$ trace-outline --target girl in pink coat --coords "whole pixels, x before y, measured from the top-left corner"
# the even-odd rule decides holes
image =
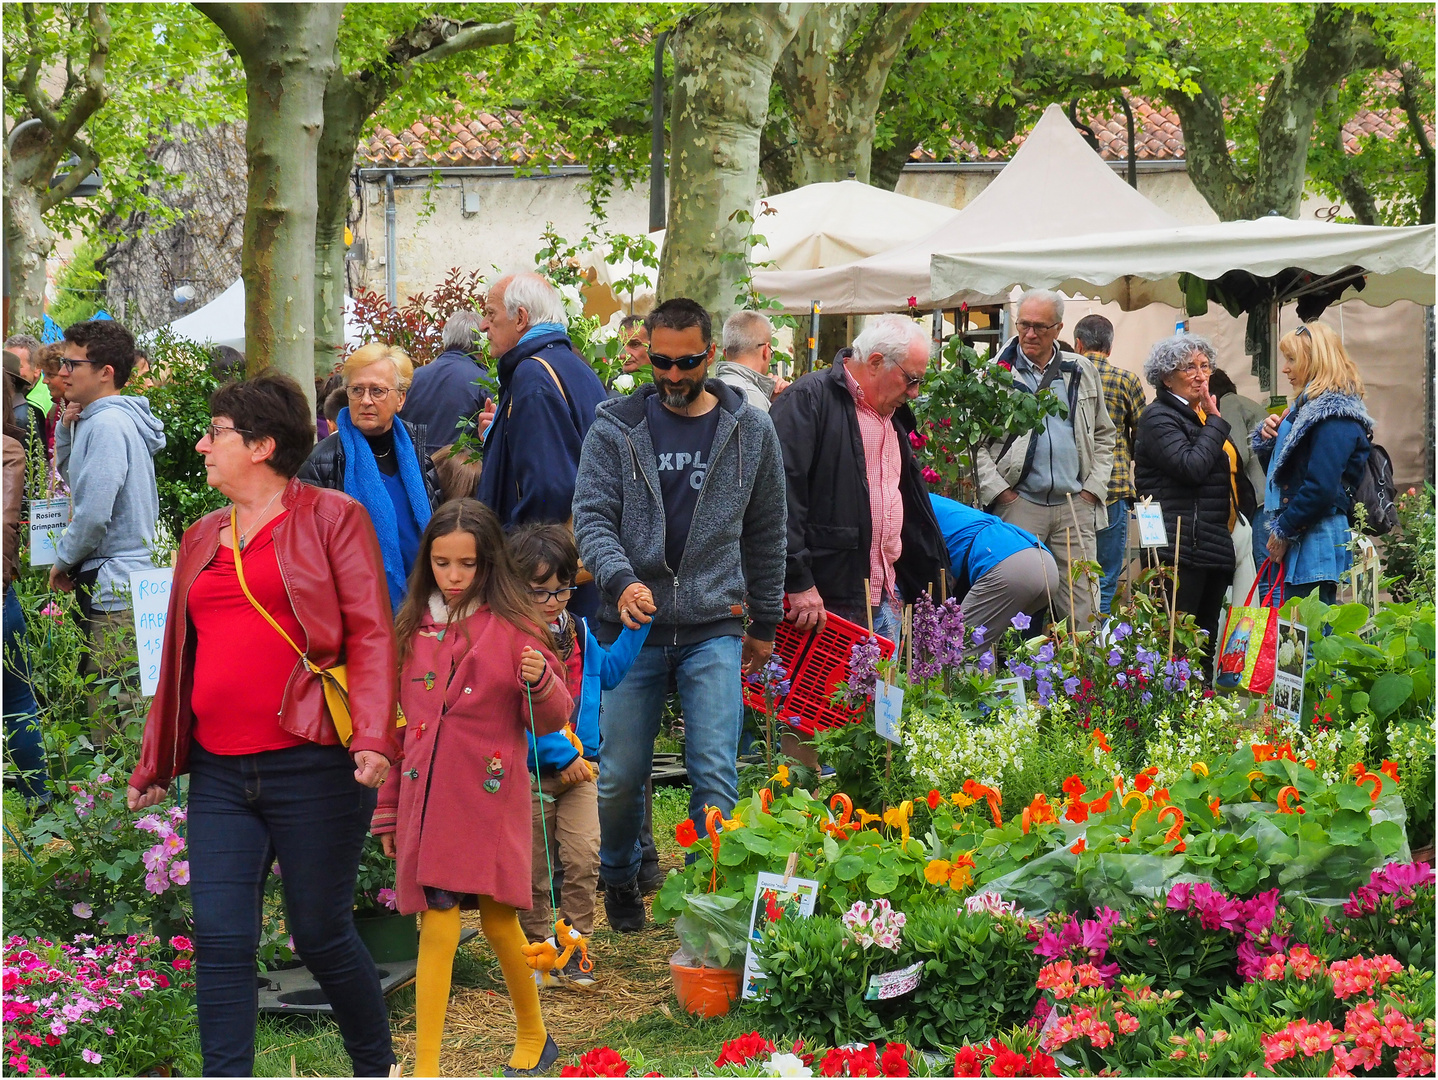
[[[434,514],[424,534],[397,623],[400,652],[400,700],[406,719],[403,760],[382,786],[372,825],[388,856],[397,857],[396,899],[401,913],[420,912],[420,941],[416,987],[416,1076],[438,1076],[439,1053],[462,908],[479,909],[484,932],[501,965],[516,1017],[518,1041],[505,1075],[539,1075],[559,1057],[541,1019],[537,987],[521,950],[526,941],[515,910],[531,906],[531,806],[526,759],[528,731],[543,735],[563,728],[573,708],[548,631],[535,622],[526,583],[514,570],[497,517],[479,501],[464,499],[443,504]]]

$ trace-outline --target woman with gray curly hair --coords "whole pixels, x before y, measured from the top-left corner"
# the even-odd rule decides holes
[[[1160,561],[1176,569],[1176,610],[1191,613],[1207,636],[1200,655],[1205,683],[1211,678],[1208,668],[1223,600],[1236,566],[1232,532],[1240,512],[1252,518],[1256,501],[1252,486],[1239,466],[1239,453],[1208,385],[1216,351],[1203,337],[1182,333],[1155,343],[1145,363],[1144,374],[1158,394],[1138,418],[1135,446],[1135,487],[1140,497],[1150,497],[1161,505],[1170,544],[1159,550]]]

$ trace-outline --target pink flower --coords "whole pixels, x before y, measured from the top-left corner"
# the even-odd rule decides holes
[[[177,885],[187,885],[190,879],[190,872],[189,865],[187,860],[177,860],[170,865],[169,870],[170,879]]]
[[[1401,1050],[1397,1055],[1395,1064],[1398,1076],[1430,1076],[1434,1074],[1434,1055],[1417,1047],[1412,1047]]]
[[[376,899],[378,903],[393,910],[397,910],[397,894],[394,889],[384,888],[379,890],[376,895]]]
[[[29,1068],[28,1055],[20,1054],[15,1054],[10,1059],[11,1066],[15,1068],[17,1072],[23,1075],[28,1073]]]
[[[921,471],[924,480],[930,484],[937,484],[941,479],[940,474],[930,466],[924,466]]]
[[[163,844],[156,844],[147,850],[142,856],[142,862],[146,870],[152,872],[162,869],[167,861],[167,854]]]
[[[1138,1030],[1140,1026],[1140,1021],[1135,1017],[1121,1010],[1117,1010],[1114,1015],[1114,1020],[1120,1032],[1125,1035],[1132,1034]]]
[[[98,1052],[85,1047],[81,1053],[82,1059],[89,1064],[99,1064],[102,1060],[102,1055]]]
[[[193,944],[190,938],[177,935],[171,938],[169,943],[170,947],[180,952],[184,952],[193,951]]]
[[[178,853],[185,848],[185,840],[176,832],[170,831],[163,839],[163,846],[167,852],[173,855]]]

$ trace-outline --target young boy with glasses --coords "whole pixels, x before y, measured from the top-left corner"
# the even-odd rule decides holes
[[[579,557],[571,532],[561,524],[524,525],[510,535],[510,550],[520,576],[529,583],[536,614],[553,635],[557,657],[565,662],[565,683],[576,704],[573,719],[564,731],[530,739],[529,772],[538,781],[533,797],[532,909],[520,912],[520,922],[531,943],[553,936],[555,918],[561,918],[581,936],[592,934],[599,869],[598,763],[600,694],[615,687],[625,678],[653,623],[624,629],[607,651],[597,641],[585,622],[567,612],[579,568]],[[541,987],[552,988],[565,980],[584,987],[595,983],[594,976],[581,969],[577,951],[562,969],[542,974]],[[563,879],[556,913],[551,910],[551,888],[557,863]],[[650,614],[655,609],[647,589],[642,587],[635,604]]]

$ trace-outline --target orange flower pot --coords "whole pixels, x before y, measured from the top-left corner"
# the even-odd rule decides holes
[[[675,995],[681,1007],[690,1014],[706,1018],[726,1015],[733,1003],[740,998],[742,971],[699,966],[695,967],[685,966],[671,961],[670,965]]]

